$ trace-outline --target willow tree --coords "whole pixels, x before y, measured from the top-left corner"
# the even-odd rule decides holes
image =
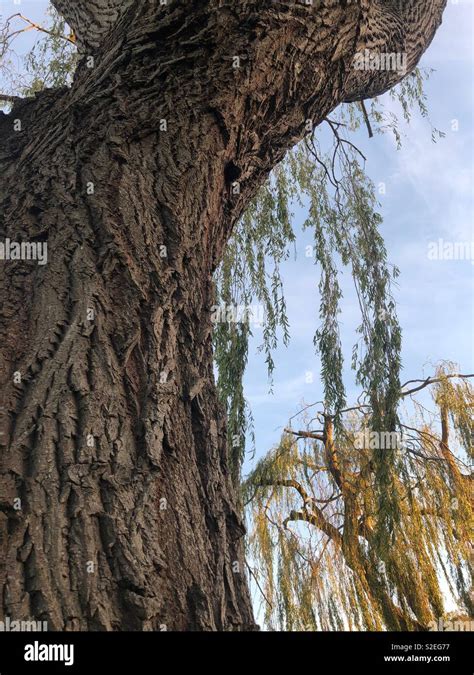
[[[334,204],[326,191],[313,208],[317,252],[322,269],[322,329],[315,338],[322,355],[328,403],[341,407],[343,392],[337,321],[338,288],[334,252],[353,268],[365,312],[362,330],[364,353],[356,358],[359,380],[367,385],[378,426],[393,428],[397,395],[399,331],[389,293],[389,273],[370,194],[359,164],[341,140],[341,122],[329,117],[342,102],[367,117],[359,102],[387,91],[413,71],[439,26],[447,0],[372,1],[172,0],[53,0],[72,30],[68,42],[77,45],[79,61],[72,86],[46,87],[39,77],[32,96],[16,101],[9,113],[0,115],[2,237],[13,242],[48,242],[48,265],[16,259],[1,264],[1,404],[3,411],[0,498],[2,612],[16,619],[31,617],[47,621],[52,629],[152,629],[237,630],[253,628],[254,622],[244,569],[243,526],[226,438],[225,404],[231,401],[232,425],[242,426],[242,392],[229,395],[230,371],[222,357],[227,340],[245,356],[246,334],[214,333],[216,351],[221,357],[219,394],[213,378],[213,338],[214,274],[222,274],[219,295],[232,294],[225,271],[228,240],[237,231],[233,246],[253,246],[241,214],[263,196],[270,172],[286,157],[310,191],[316,186],[308,166],[299,173],[295,163],[311,156],[323,172],[313,134],[328,119],[347,170],[343,176],[323,175],[336,192]],[[360,54],[405,54],[405,68],[360,68]],[[266,343],[271,349],[273,325],[285,318],[277,283],[263,293],[271,310]],[[259,243],[288,236],[283,199],[279,225],[265,216],[266,229],[256,234]],[[263,254],[260,246],[253,269],[250,255],[250,277],[257,280]],[[275,173],[280,196],[285,194],[285,171]],[[302,157],[287,153],[306,136]],[[409,75],[404,93],[409,96],[417,76]],[[388,473],[381,463],[378,472],[382,481]]]
[[[408,382],[401,388],[400,400],[412,399],[394,432],[378,432],[372,427],[373,409],[365,396],[356,405],[338,412],[344,422],[336,426],[334,413],[318,403],[306,406],[292,421],[277,446],[258,465],[246,482],[252,531],[250,547],[256,570],[255,577],[264,599],[266,625],[287,630],[333,630],[348,629],[429,630],[445,616],[446,595],[451,595],[465,616],[474,616],[471,543],[473,522],[472,459],[474,389],[469,379],[474,375],[463,376],[444,364],[433,377]],[[379,507],[380,484],[376,478],[376,466],[386,454],[394,455],[390,479],[396,510],[390,531],[379,537],[379,524],[385,518]],[[430,388],[434,407],[431,411],[416,396],[424,389]]]

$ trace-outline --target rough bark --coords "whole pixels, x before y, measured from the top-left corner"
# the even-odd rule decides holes
[[[0,484],[0,612],[15,619],[33,618],[49,621],[49,629],[114,629],[245,630],[255,626],[244,571],[243,528],[227,462],[224,414],[217,401],[212,370],[210,309],[213,303],[212,275],[238,216],[283,153],[303,136],[308,118],[316,125],[343,100],[365,97],[367,73],[356,79],[350,66],[368,18],[366,3],[323,1],[309,8],[298,3],[208,1],[160,3],[142,0],[131,7],[106,36],[92,63],[82,61],[72,88],[44,93],[16,105],[9,115],[0,114],[2,239],[48,242],[48,265],[22,261],[1,262],[0,405],[4,406]],[[445,1],[424,3],[432,19],[419,49],[418,59],[438,26]],[[387,89],[387,76],[379,75],[377,90]],[[230,188],[238,177],[240,191]]]

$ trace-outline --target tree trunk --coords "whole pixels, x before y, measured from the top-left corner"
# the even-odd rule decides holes
[[[364,3],[318,2],[312,7],[261,0],[241,3],[175,1],[167,6],[141,0],[111,29],[93,60],[83,59],[72,88],[44,93],[16,105],[9,115],[0,114],[2,240],[48,243],[48,263],[44,266],[28,260],[0,261],[1,288],[4,299],[0,315],[2,455],[0,478],[0,612],[14,619],[48,620],[49,629],[247,630],[254,627],[243,557],[243,524],[228,468],[224,417],[214,386],[211,341],[212,276],[235,222],[273,166],[307,130],[308,119],[317,126],[340,101],[364,97],[368,74],[356,81],[350,66],[368,16]],[[433,23],[419,52],[427,46],[439,22],[444,2],[432,0]],[[389,85],[380,74],[379,91]]]
[[[210,325],[213,224],[220,221],[219,200],[214,199],[208,184],[219,182],[209,161],[220,142],[212,121],[188,130],[188,143],[168,153],[167,141],[150,137],[128,144],[123,137],[111,141],[111,125],[104,131],[108,140],[92,147],[98,136],[88,137],[87,124],[78,119],[51,155],[51,145],[28,167],[14,169],[15,180],[22,170],[21,187],[8,186],[16,198],[2,194],[10,240],[48,239],[48,265],[21,261],[4,264],[4,293],[1,386],[10,415],[3,469],[2,501],[7,510],[19,496],[22,509],[10,509],[3,521],[5,552],[4,608],[7,615],[42,617],[52,628],[127,629],[228,629],[252,626],[252,616],[245,582],[242,537],[244,532],[229,479],[223,413],[217,402],[213,380]],[[187,187],[181,170],[190,155],[196,163]]]

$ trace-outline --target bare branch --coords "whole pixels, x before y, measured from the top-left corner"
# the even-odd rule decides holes
[[[261,587],[257,577],[247,561],[245,561],[245,563],[258,588],[261,594],[267,603],[270,607],[270,608],[274,608],[272,604],[268,599],[266,595]]]
[[[323,441],[324,443],[325,438],[323,434],[309,431],[293,431],[288,428],[284,428],[285,433],[293,435],[302,438],[310,438],[316,440]]]
[[[332,541],[339,547],[342,547],[343,539],[341,534],[335,526],[334,526],[325,519],[320,510],[308,512],[306,509],[299,511],[292,510],[284,522],[285,523],[293,521],[301,521],[309,523],[322,531],[329,536]]]
[[[449,374],[442,377],[429,377],[424,380],[417,379],[408,381],[403,384],[401,388],[402,390],[409,384],[413,384],[418,382],[422,383],[420,385],[405,392],[402,391],[400,395],[402,398],[412,394],[419,391],[432,384],[439,383],[447,379],[463,379],[474,378],[474,374],[463,374],[458,373],[454,374]]]
[[[373,138],[374,134],[372,129],[369,117],[365,104],[363,100],[362,99],[359,103],[361,109],[363,114],[365,123],[368,131],[369,138]]]

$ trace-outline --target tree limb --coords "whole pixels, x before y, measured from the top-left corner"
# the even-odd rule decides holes
[[[294,431],[288,428],[284,428],[284,432],[301,438],[308,438],[324,442],[325,436],[321,433],[317,433],[309,431]]]
[[[468,374],[466,375],[457,373],[453,374],[446,375],[442,377],[429,377],[424,380],[417,379],[408,381],[403,384],[401,388],[402,390],[409,384],[420,382],[422,383],[420,385],[405,392],[402,391],[400,395],[402,398],[417,392],[432,384],[438,383],[443,381],[446,379],[463,379],[474,378],[474,374]]]
[[[105,36],[134,2],[133,0],[51,0],[54,7],[63,17],[72,30],[80,53],[91,53],[99,48]]]
[[[304,509],[300,512],[292,511],[289,516],[284,522],[288,522],[292,520],[304,520],[316,526],[339,544],[342,544],[342,537],[336,528],[326,519],[321,510],[317,505],[315,499],[309,496],[301,484],[293,479],[279,480],[267,479],[262,479],[259,485],[266,486],[278,486],[291,487],[297,490],[304,502]],[[311,506],[311,511],[307,511],[307,506]],[[297,517],[295,516],[301,514]]]
[[[342,548],[343,538],[337,528],[327,521],[319,510],[310,512],[305,509],[304,510],[298,511],[292,510],[284,522],[286,523],[292,521],[303,521],[315,526],[329,536],[331,539],[337,546]]]

